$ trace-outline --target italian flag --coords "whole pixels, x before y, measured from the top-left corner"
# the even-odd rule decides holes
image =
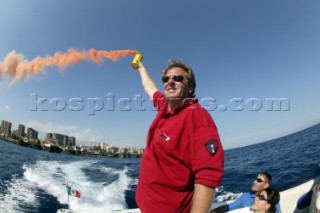
[[[74,189],[73,189],[69,186],[67,186],[67,190],[68,194],[69,195],[79,198],[80,198],[80,192]]]

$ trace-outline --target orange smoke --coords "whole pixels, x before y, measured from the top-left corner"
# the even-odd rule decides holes
[[[43,71],[47,67],[57,67],[64,70],[70,66],[84,60],[91,60],[96,63],[102,63],[105,58],[115,61],[121,57],[129,55],[133,55],[139,53],[137,50],[120,50],[108,51],[91,49],[89,50],[82,50],[70,49],[64,53],[59,52],[55,52],[53,56],[49,56],[43,57],[38,56],[31,61],[25,60],[24,56],[13,51],[7,54],[3,62],[0,61],[0,81],[4,75],[13,79],[10,84],[11,85],[15,83],[16,81],[21,80],[28,76],[32,76],[38,73]]]

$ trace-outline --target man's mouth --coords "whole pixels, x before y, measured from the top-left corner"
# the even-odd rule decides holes
[[[174,88],[168,88],[167,91],[172,92],[176,91],[176,89]]]

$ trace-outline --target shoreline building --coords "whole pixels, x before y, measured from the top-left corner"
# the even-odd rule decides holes
[[[19,124],[18,128],[17,135],[22,138],[23,137],[25,136],[25,126],[21,124]]]
[[[59,145],[70,146],[75,146],[76,144],[76,138],[72,136],[69,136],[57,133],[47,133],[46,135],[46,139],[51,139],[57,141],[58,141]]]
[[[76,138],[72,136],[69,136],[68,139],[68,145],[71,146],[75,146],[76,144]]]
[[[0,133],[2,135],[7,136],[11,136],[11,129],[12,123],[8,121],[2,120],[1,124]]]
[[[26,137],[29,139],[38,140],[38,131],[34,130],[34,129],[29,127],[28,129],[27,127],[27,132]]]

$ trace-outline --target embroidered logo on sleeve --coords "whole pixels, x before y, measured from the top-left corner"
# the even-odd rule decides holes
[[[208,140],[205,144],[204,144],[207,151],[213,156],[215,155],[218,149],[218,141],[213,139]]]

